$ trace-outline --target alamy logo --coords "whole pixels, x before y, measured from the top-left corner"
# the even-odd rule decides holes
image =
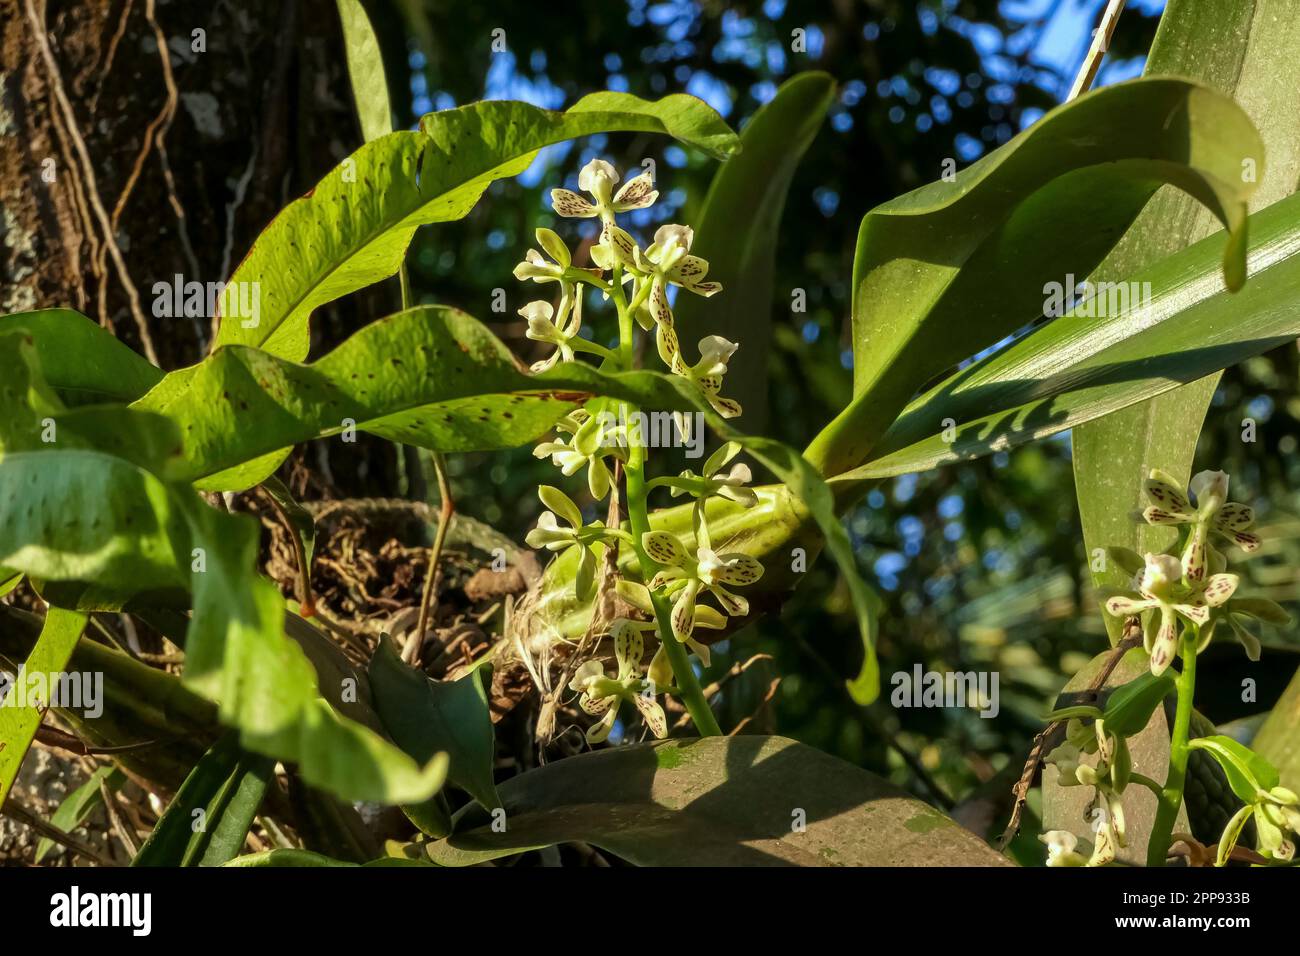
[[[128,927],[136,937],[149,936],[151,929],[151,914],[152,902],[150,893],[82,893],[77,885],[73,885],[68,893],[58,893],[51,897],[50,926],[64,928],[89,927]]]
[[[1152,295],[1151,282],[1076,282],[1073,273],[1066,275],[1065,282],[1048,282],[1043,287],[1045,316],[1054,318],[1070,313],[1077,318],[1104,318],[1145,310],[1150,306]]]
[[[979,717],[984,718],[995,718],[1000,711],[999,696],[999,676],[997,672],[946,672],[924,671],[919,663],[913,666],[912,673],[902,671],[894,673],[890,679],[894,688],[890,700],[895,708],[957,708],[964,707],[979,708]]]
[[[631,445],[643,448],[685,448],[684,457],[691,459],[703,457],[705,430],[704,416],[701,412],[679,413],[663,411],[649,412],[635,411],[629,414],[625,405],[617,412],[602,409],[597,415],[601,429],[602,443],[605,447],[627,447]]]
[[[242,328],[256,328],[260,323],[260,281],[227,283],[190,281],[186,283],[182,274],[175,274],[172,282],[162,281],[156,282],[152,289],[154,295],[153,316],[163,318],[194,317],[209,318],[219,315],[240,320]]]
[[[53,708],[81,711],[85,718],[92,719],[100,717],[103,712],[103,672],[28,672],[26,668],[21,668],[16,678],[11,672],[0,671],[0,707],[35,708]]]

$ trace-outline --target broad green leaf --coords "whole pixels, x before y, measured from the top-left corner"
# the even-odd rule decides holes
[[[407,444],[444,451],[484,449],[523,444],[537,439],[568,411],[597,395],[620,399],[651,412],[700,411],[720,438],[737,441],[787,485],[804,510],[818,525],[849,586],[865,648],[862,669],[849,688],[862,703],[874,699],[879,683],[873,650],[877,599],[857,573],[853,552],[826,485],[802,455],[774,440],[741,435],[711,410],[695,387],[680,377],[645,371],[605,374],[584,363],[566,363],[534,376],[524,371],[503,344],[483,324],[454,309],[429,305],[401,312],[367,326],[320,360],[304,366],[259,350],[233,346],[222,349],[196,367],[188,389],[176,394],[161,388],[147,395],[136,407],[170,417],[184,436],[184,464],[170,474],[206,489],[244,488],[265,478],[285,456],[290,445],[354,427]],[[255,430],[243,426],[248,418],[259,423]]]
[[[46,383],[58,392],[66,404],[77,405],[99,402],[131,402],[143,395],[163,378],[164,373],[121,342],[111,333],[80,313],[67,309],[48,309],[0,316],[0,334],[21,328],[31,339]]]
[[[1258,789],[1269,790],[1279,785],[1280,780],[1278,771],[1263,757],[1244,745],[1222,734],[1192,739],[1190,746],[1207,752],[1216,760],[1225,772],[1229,784],[1236,796],[1246,803],[1255,803],[1258,799]]]
[[[866,464],[831,480],[837,494],[847,494],[873,479],[922,470],[999,451],[1060,432],[1164,392],[1296,339],[1300,328],[1300,197],[1291,197],[1250,216],[1249,280],[1241,291],[1229,294],[1219,273],[1218,259],[1223,239],[1213,235],[1131,277],[1151,284],[1151,301],[1143,307],[1110,318],[1086,318],[1071,314],[1045,325],[996,354],[959,371],[915,400],[898,418]]]
[[[1259,754],[1278,768],[1282,785],[1294,790],[1300,790],[1300,671],[1297,671],[1255,735],[1252,745]]]
[[[49,823],[64,833],[72,833],[103,803],[103,791],[101,784],[111,792],[116,791],[127,779],[117,767],[106,766],[97,768],[84,783],[65,798],[50,818]],[[57,847],[53,840],[42,836],[37,845],[33,862],[39,864]]]
[[[1175,689],[1174,678],[1167,672],[1157,677],[1148,670],[1133,680],[1115,689],[1108,698],[1104,712],[1104,721],[1107,732],[1127,737],[1137,734],[1147,726],[1153,712]]]
[[[43,719],[45,710],[52,702],[47,698],[38,702],[31,694],[41,694],[41,687],[48,696],[50,677],[63,671],[87,623],[87,614],[49,607],[39,639],[25,663],[13,678],[14,682],[5,696],[22,693],[21,706],[9,700],[0,709],[0,808],[7,798],[28,750]]]
[[[318,868],[343,868],[359,866],[358,864],[329,857],[322,854],[304,850],[281,848],[236,857],[226,862],[223,866],[237,868],[311,867]]]
[[[754,866],[779,865],[820,866],[1008,866],[1005,859],[951,819],[862,769],[784,737],[740,736],[663,741],[590,752],[555,762],[512,778],[499,787],[506,811],[505,832],[495,832],[487,813],[474,806],[457,817],[457,830],[450,838],[427,845],[429,858],[443,865],[468,865],[559,843],[578,841],[590,843],[637,865]]]
[[[396,867],[419,867],[432,865],[427,861],[387,857],[376,859],[363,864],[358,864],[336,859],[317,853],[304,850],[281,848],[237,857],[224,864],[226,867],[245,868],[273,868],[277,867],[296,868],[302,867],[331,868],[360,866],[373,868]]]
[[[1259,130],[1269,166],[1249,204],[1253,212],[1292,194],[1300,180],[1300,114],[1292,107],[1300,80],[1300,25],[1290,0],[1171,0],[1166,9],[1145,67],[1146,75],[1175,75],[1194,79],[1235,98]],[[1132,522],[1127,516],[1141,498],[1142,480],[1156,467],[1185,482],[1189,475],[1198,436],[1220,375],[1216,372],[1203,379],[1081,426],[1072,432],[1073,463],[1086,549],[1125,544],[1141,553],[1163,551],[1175,541],[1174,529]],[[1131,274],[1215,231],[1219,224],[1189,196],[1167,188],[1156,195],[1091,279],[1099,281]],[[1121,586],[1124,573],[1110,569],[1092,574],[1096,586]],[[1123,623],[1116,617],[1102,615],[1114,641]]]
[[[476,668],[456,681],[435,681],[403,662],[388,639],[380,641],[370,662],[369,676],[376,709],[390,736],[406,753],[422,765],[443,752],[449,757],[448,779],[489,810],[501,805],[494,780],[495,738],[485,685],[490,682],[491,670]]]
[[[368,142],[393,131],[392,115],[386,78],[379,43],[361,0],[336,0],[342,26],[349,77],[364,140]]]
[[[714,177],[695,226],[694,250],[709,261],[709,279],[721,282],[726,294],[710,299],[682,294],[674,305],[679,337],[688,340],[715,333],[740,344],[741,350],[727,372],[727,394],[744,406],[746,427],[763,432],[767,415],[768,383],[767,356],[770,349],[778,230],[794,171],[822,125],[834,95],[835,82],[829,74],[813,71],[792,76],[750,119],[741,134],[742,151],[721,166]]]
[[[151,782],[164,791],[175,792],[214,739],[218,728],[215,705],[186,688],[176,675],[154,668],[108,646],[90,640],[79,642],[66,668],[70,672],[103,674],[103,712],[93,717],[76,708],[54,708],[58,718],[91,747],[134,747],[113,755],[114,763],[136,777]],[[19,609],[0,605],[0,663],[10,668],[26,659],[35,647],[43,623],[40,618]],[[159,746],[137,747],[151,742]]]
[[[158,867],[220,866],[239,854],[274,773],[275,760],[245,752],[238,746],[237,734],[228,734],[213,746],[190,774],[133,860],[132,866]]]
[[[299,764],[304,780],[352,800],[425,800],[441,786],[444,771],[436,766],[421,768],[375,731],[341,716],[322,698],[315,671],[298,644],[284,637],[284,603],[274,585],[255,574],[260,529],[249,519],[214,511],[187,485],[166,481],[135,462],[97,450],[42,443],[15,421],[38,414],[29,406],[6,401],[0,409],[0,421],[6,425],[5,455],[0,460],[0,500],[24,502],[0,515],[0,562],[42,580],[88,582],[123,595],[165,587],[188,589],[193,597],[193,615],[185,638],[187,686],[220,705],[221,720],[240,729],[244,747]],[[117,444],[121,435],[144,431],[155,417],[118,407],[116,423],[104,429],[104,440]],[[27,366],[31,381],[38,384],[34,366]],[[21,393],[40,394],[35,384]],[[6,343],[14,353],[29,353]]]
[[[696,98],[679,93],[650,103],[628,94],[604,92],[585,96],[566,112],[547,111],[521,102],[485,101],[423,117],[419,131],[397,131],[368,142],[321,180],[309,194],[288,205],[264,230],[233,275],[221,302],[222,320],[213,348],[236,344],[254,346],[298,361],[307,355],[309,316],[315,308],[395,274],[418,226],[464,218],[492,181],[521,174],[544,146],[583,136],[616,131],[663,133],[724,159],[737,149],[737,139],[715,111]],[[183,387],[185,376],[178,376],[171,387]]]
[[[1159,186],[1169,182],[1193,196],[1229,228],[1229,237],[1217,240],[1227,285],[1235,290],[1244,280],[1246,201],[1255,183],[1242,181],[1243,160],[1254,160],[1262,176],[1262,145],[1249,119],[1228,97],[1202,86],[1176,79],[1144,79],[1099,90],[1057,108],[1015,138],[947,181],[937,181],[878,207],[864,218],[859,234],[853,275],[854,401],[811,443],[807,454],[825,475],[839,474],[862,463],[908,400],[930,379],[1044,314],[1049,283],[1089,275]]]

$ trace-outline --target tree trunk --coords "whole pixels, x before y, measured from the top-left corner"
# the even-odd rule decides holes
[[[359,143],[346,77],[337,14],[331,0],[285,0],[278,4],[191,0],[0,0],[0,289],[0,313],[66,306],[81,311],[166,368],[192,363],[205,353],[212,336],[212,316],[169,318],[154,315],[156,283],[225,281],[262,228],[288,200],[304,192]]]

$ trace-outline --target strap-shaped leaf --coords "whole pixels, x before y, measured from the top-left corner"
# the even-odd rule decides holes
[[[1193,83],[1172,79],[1143,79],[1093,92],[1054,110],[1023,133],[946,182],[940,180],[884,204],[863,218],[853,273],[854,401],[812,442],[808,457],[827,475],[839,474],[865,461],[892,420],[921,386],[953,365],[1004,338],[1044,314],[1046,284],[1089,275],[1157,189],[1167,182],[1192,195],[1229,228],[1229,236],[1218,243],[1228,287],[1238,288],[1244,279],[1246,201],[1256,182],[1243,180],[1243,162],[1249,159],[1263,176],[1262,145],[1247,115],[1225,95]]]
[[[1300,47],[1295,29],[1278,28],[1294,20],[1295,7],[1286,0],[1174,0],[1166,8],[1145,67],[1146,75],[1176,75],[1194,79],[1234,97],[1251,117],[1261,135],[1269,166],[1249,204],[1253,212],[1292,194],[1300,180],[1300,113],[1292,107],[1300,82]],[[1205,415],[1220,377],[1216,371],[1205,378],[1084,425],[1072,431],[1072,458],[1083,533],[1087,552],[1113,545],[1125,545],[1141,553],[1164,551],[1175,541],[1174,529],[1129,521],[1129,512],[1139,500],[1143,480],[1156,467],[1186,482]],[[1168,190],[1156,195],[1092,278],[1094,282],[1130,274],[1216,230],[1219,223],[1186,195]],[[1111,566],[1098,572],[1094,565],[1093,580],[1099,586],[1122,586],[1125,574]],[[1118,638],[1122,620],[1102,614],[1113,640]]]
[[[133,866],[158,867],[219,866],[234,858],[242,847],[273,775],[275,760],[242,751],[235,734],[228,734],[216,743],[194,768],[132,861]]]
[[[419,131],[396,131],[367,143],[322,179],[310,193],[287,206],[262,233],[232,276],[221,303],[222,320],[213,348],[235,344],[250,345],[297,360],[308,354],[308,317],[317,307],[395,274],[418,226],[465,217],[491,182],[523,172],[543,146],[586,135],[618,131],[663,133],[724,159],[737,148],[738,140],[714,110],[695,98],[680,93],[652,102],[622,93],[603,92],[584,97],[566,112],[547,111],[521,102],[487,101],[424,116]]]
[[[1069,315],[1048,324],[996,354],[953,375],[913,402],[890,429],[866,464],[831,480],[838,494],[850,494],[868,481],[977,457],[1045,437],[1167,391],[1295,339],[1300,333],[1300,197],[1292,197],[1250,216],[1249,281],[1239,293],[1228,293],[1217,264],[1223,239],[1214,235],[1134,276],[1134,281],[1151,283],[1152,299],[1146,306],[1104,319]]]
[[[747,123],[741,134],[742,151],[722,165],[714,176],[695,226],[695,248],[709,250],[709,279],[721,282],[727,294],[709,300],[683,294],[674,305],[679,337],[691,342],[710,333],[744,345],[739,359],[733,362],[727,374],[728,395],[744,407],[746,427],[763,432],[766,421],[768,394],[767,358],[772,337],[774,273],[779,226],[794,171],[823,124],[834,95],[834,80],[829,74],[812,71],[795,75],[779,87],[773,99],[761,107]]]
[[[336,0],[343,31],[345,50],[351,87],[364,140],[368,142],[393,131],[392,115],[388,88],[379,43],[361,0]]]
[[[65,833],[72,833],[102,804],[104,789],[115,793],[126,781],[126,776],[115,766],[98,767],[83,784],[62,800],[58,808],[51,816],[49,822],[55,828]],[[42,837],[37,844],[33,862],[40,864],[56,847],[55,841],[47,837]]]
[[[43,675],[40,684],[48,687],[50,676],[63,671],[85,627],[87,614],[50,607],[37,644],[18,673],[14,676],[14,683],[6,695],[23,693],[20,705],[8,700],[0,709],[0,806],[4,805],[28,750],[43,719],[45,709],[55,701],[30,699],[27,694],[28,678]]]
[[[741,736],[663,741],[590,752],[549,764],[506,781],[500,788],[506,812],[504,830],[476,806],[459,815],[453,836],[426,846],[429,857],[442,865],[468,865],[562,842],[585,841],[638,865],[853,866],[947,865],[1004,866],[1008,862],[968,830],[871,773],[787,738],[768,736]]]

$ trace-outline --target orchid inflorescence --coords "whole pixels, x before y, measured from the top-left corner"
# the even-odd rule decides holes
[[[1104,607],[1111,616],[1140,620],[1151,673],[1143,679],[1158,692],[1148,699],[1152,706],[1172,688],[1177,691],[1180,711],[1190,712],[1196,659],[1221,628],[1231,629],[1252,661],[1260,659],[1261,643],[1238,618],[1252,618],[1275,624],[1287,624],[1290,616],[1272,600],[1238,595],[1239,575],[1227,571],[1228,558],[1218,545],[1234,545],[1249,554],[1260,549],[1261,538],[1250,530],[1256,518],[1251,507],[1228,501],[1229,475],[1219,471],[1200,471],[1185,487],[1163,471],[1152,470],[1142,489],[1150,503],[1134,517],[1150,525],[1180,528],[1179,541],[1166,553],[1138,554],[1124,547],[1106,549],[1112,560],[1133,577],[1130,588],[1106,594]],[[1188,739],[1186,719],[1172,733],[1169,781],[1163,786],[1133,771],[1126,737],[1109,729],[1105,711],[1089,706],[1074,706],[1058,713],[1058,720],[1069,716],[1065,740],[1045,758],[1056,767],[1060,785],[1093,787],[1091,809],[1094,843],[1090,857],[1078,851],[1079,837],[1068,831],[1050,831],[1039,837],[1048,847],[1048,866],[1098,866],[1114,861],[1117,847],[1127,846],[1122,795],[1131,780],[1139,781],[1154,791],[1170,827],[1181,799],[1187,755],[1193,750],[1204,750],[1222,766],[1232,790],[1242,804],[1225,829],[1217,847],[1216,863],[1226,864],[1247,822],[1255,819],[1258,852],[1265,860],[1290,861],[1295,855],[1295,834],[1300,831],[1300,798],[1278,783],[1277,770],[1242,744],[1222,736]],[[1183,670],[1176,680],[1166,676],[1177,656],[1182,658]]]
[[[585,602],[596,591],[598,559],[610,548],[635,552],[648,581],[616,580],[618,596],[646,618],[618,617],[610,623],[618,674],[610,678],[598,657],[579,663],[570,683],[583,710],[602,719],[586,732],[589,743],[605,741],[614,725],[620,700],[634,702],[654,736],[665,737],[668,727],[655,694],[695,678],[689,664],[673,663],[668,640],[710,663],[708,647],[695,638],[700,629],[725,629],[727,617],[748,615],[748,600],[731,590],[758,581],[764,567],[749,555],[715,551],[710,540],[704,502],[721,497],[748,509],[758,501],[747,465],[731,462],[742,449],[729,441],[707,459],[700,474],[689,470],[645,482],[640,496],[628,494],[629,523],[642,526],[639,535],[598,521],[584,522],[579,506],[559,489],[543,485],[538,492],[547,509],[527,537],[528,544],[557,552],[577,549],[576,593]],[[527,338],[550,345],[553,351],[531,366],[536,374],[578,360],[578,352],[598,357],[602,371],[624,371],[633,368],[635,327],[654,333],[655,350],[668,373],[690,384],[716,414],[729,419],[742,414],[740,404],[722,395],[723,380],[738,345],[714,334],[699,341],[699,360],[691,364],[681,352],[670,299],[672,286],[706,298],[721,292],[721,283],[707,279],[709,263],[692,252],[694,232],[688,225],[662,224],[644,249],[616,220],[620,214],[650,207],[658,197],[650,171],[642,172],[617,189],[621,176],[609,162],[594,158],[579,172],[579,187],[588,197],[565,189],[551,190],[552,206],[561,217],[600,220],[599,240],[590,248],[591,267],[575,266],[573,254],[556,232],[541,227],[536,234],[538,244],[514,270],[517,279],[558,286],[558,301],[532,301],[518,311],[527,320]],[[535,457],[548,458],[568,477],[585,469],[591,498],[600,503],[616,486],[620,472],[641,480],[645,441],[635,416],[610,414],[612,399],[594,399],[556,423],[556,438],[536,446]],[[695,498],[690,546],[672,532],[648,529],[643,493],[663,487]],[[614,302],[619,314],[619,343],[609,348],[583,337],[583,296],[589,289]],[[644,677],[640,674],[646,637],[658,632],[661,643]],[[685,439],[688,420],[674,409],[676,424]],[[702,603],[710,595],[718,607]]]

